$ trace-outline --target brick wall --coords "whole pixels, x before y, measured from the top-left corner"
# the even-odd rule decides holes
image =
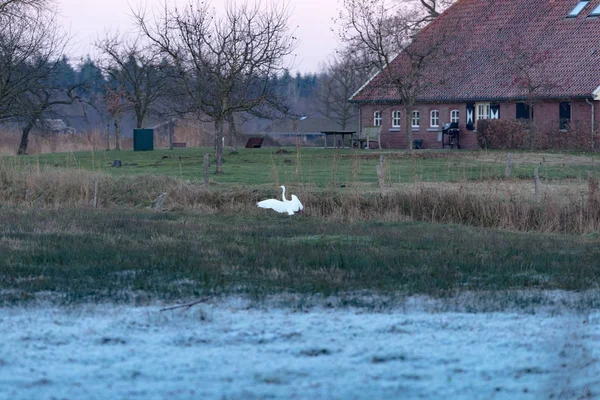
[[[451,110],[459,110],[459,127],[461,131],[461,148],[468,149],[474,149],[478,148],[476,132],[466,129],[466,103],[430,103],[428,104],[420,104],[414,108],[420,112],[420,127],[413,129],[413,139],[422,139],[424,149],[439,149],[443,146],[438,140],[438,127],[432,127],[430,123],[430,114],[433,109],[439,111],[439,127],[450,121]],[[360,110],[361,126],[371,126],[374,122],[374,111],[380,111],[382,115],[382,133],[381,139],[383,148],[407,148],[406,121],[405,109],[399,104],[362,104]],[[534,107],[534,116],[537,121],[559,121],[559,101],[538,101]],[[572,123],[581,122],[589,126],[591,119],[591,106],[583,100],[571,100]],[[514,119],[516,115],[516,102],[505,102],[500,104],[500,119],[510,118]],[[400,128],[392,127],[392,113],[397,110],[401,112],[401,121]],[[595,116],[596,124],[600,126],[600,101],[595,101]],[[596,132],[600,144],[600,132]]]

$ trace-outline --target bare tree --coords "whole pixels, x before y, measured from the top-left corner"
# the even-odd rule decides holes
[[[560,92],[559,88],[567,87],[571,82],[557,79],[552,72],[553,57],[555,53],[551,50],[533,47],[523,42],[520,37],[515,36],[508,40],[504,51],[499,53],[497,63],[500,65],[504,64],[507,70],[512,72],[512,79],[508,83],[515,92],[515,97],[522,97],[527,107],[528,116],[526,126],[528,146],[535,147],[534,139],[537,131],[540,127],[534,120],[534,113],[535,105],[542,99],[549,96],[553,93]]]
[[[357,116],[357,109],[356,105],[348,101],[352,96],[369,77],[364,68],[355,68],[359,62],[350,49],[346,49],[327,61],[326,70],[319,80],[319,88],[317,94],[318,110],[322,115],[340,126],[342,130],[346,129],[349,122]]]
[[[116,88],[108,86],[103,96],[104,97],[103,101],[106,107],[106,111],[112,120],[115,128],[115,151],[120,151],[120,145],[121,123],[124,114],[130,107],[130,103],[127,97],[126,91],[118,87]]]
[[[159,55],[148,47],[143,47],[138,40],[130,41],[118,34],[111,35],[107,34],[105,38],[96,42],[96,47],[101,51],[103,58],[97,63],[107,76],[112,91],[117,91],[126,98],[135,116],[137,128],[143,128],[145,122],[151,113],[157,111],[154,107],[164,93],[169,83],[167,77],[161,70]]]
[[[161,53],[170,59],[178,71],[178,76],[188,100],[187,109],[208,117],[215,125],[216,173],[222,173],[223,145],[223,127],[233,114],[253,111],[267,104],[272,93],[271,85],[276,74],[284,69],[285,58],[293,52],[295,40],[288,27],[289,11],[285,5],[270,4],[262,9],[260,2],[251,5],[247,2],[227,4],[224,17],[217,17],[208,3],[193,0],[184,10],[165,6],[163,16],[151,21],[140,11],[136,16],[140,28]]]
[[[341,38],[362,60],[362,67],[378,75],[372,80],[371,85],[389,94],[404,106],[405,114],[405,127],[409,150],[413,149],[413,139],[411,119],[415,105],[422,93],[431,88],[444,85],[444,63],[440,63],[444,55],[444,45],[451,36],[451,31],[432,34],[419,31],[425,24],[436,16],[438,3],[434,1],[419,1],[423,5],[428,4],[426,11],[427,18],[419,18],[424,12],[416,8],[407,8],[406,3],[389,0],[344,0],[339,20]],[[356,67],[360,68],[361,64],[357,63]]]
[[[19,147],[17,154],[22,156],[27,152],[30,131],[36,126],[44,127],[45,123],[42,118],[48,114],[54,114],[54,109],[59,106],[71,105],[76,102],[79,98],[77,94],[78,85],[65,86],[62,82],[53,81],[54,73],[51,69],[55,69],[55,65],[49,65],[46,79],[38,86],[30,87],[25,96],[23,96],[20,102],[20,114],[18,119],[25,122],[25,127],[23,128]]]
[[[440,15],[443,11],[456,1],[454,0],[342,0],[342,7],[336,20],[338,24],[340,38],[354,53],[355,57],[362,56],[364,63],[357,65],[370,68],[372,72],[380,71],[412,42],[413,37],[424,27]]]
[[[20,121],[24,123],[18,154],[26,154],[29,135],[33,127],[41,121],[43,116],[53,112],[57,106],[72,104],[77,98],[76,87],[68,85],[59,78],[67,62],[64,56],[68,38],[66,34],[61,32],[58,26],[55,12],[47,6],[50,2],[29,0],[0,2],[0,120]]]
[[[54,24],[54,17],[49,15],[37,8],[26,8],[22,5],[18,10],[13,9],[20,3],[14,2],[10,3],[2,3],[0,15],[0,120],[14,117],[21,114],[21,100],[30,87],[43,78],[47,71],[47,63],[61,54],[62,38],[57,35]]]
[[[529,110],[529,121],[533,121],[533,111],[535,103],[545,96],[568,84],[567,82],[557,80],[552,71],[553,58],[554,52],[549,49],[544,49],[534,48],[526,44],[517,36],[507,41],[509,43],[497,63],[505,63],[509,69],[513,71],[513,79],[511,83],[514,89],[518,92],[517,95],[523,95],[528,106]]]

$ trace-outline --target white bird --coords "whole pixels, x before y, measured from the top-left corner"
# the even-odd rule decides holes
[[[287,200],[285,196],[285,186],[279,186],[282,190],[282,201],[275,199],[269,199],[258,202],[257,205],[259,208],[272,209],[279,213],[287,213],[288,215],[292,215],[296,212],[303,210],[303,206],[297,196],[291,194],[291,200]]]

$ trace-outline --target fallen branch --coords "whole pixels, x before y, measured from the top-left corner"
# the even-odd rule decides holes
[[[170,307],[161,309],[160,312],[173,310],[183,308],[188,309],[198,304],[206,302],[210,299],[209,297],[205,297],[201,299],[190,303]]]

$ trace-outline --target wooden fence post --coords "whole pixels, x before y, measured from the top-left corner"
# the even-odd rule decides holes
[[[512,158],[511,153],[508,153],[507,155],[505,171],[505,176],[506,178],[510,178],[511,174],[512,162]]]
[[[534,170],[534,176],[535,188],[535,192],[536,202],[540,203],[540,184],[538,168],[537,166]]]
[[[98,202],[98,191],[99,187],[98,178],[96,175],[94,178],[94,197],[93,204],[94,208],[97,208]]]
[[[203,162],[204,160],[204,183],[205,185],[209,185],[210,170],[210,156],[207,152],[206,154],[205,152]]]
[[[379,184],[381,192],[383,192],[385,184],[385,178],[384,161],[384,157],[385,156],[381,155],[379,164],[376,167],[377,174],[378,176]]]
[[[172,121],[168,123],[168,127],[169,143],[169,149],[172,150],[174,146],[173,147],[174,137],[174,133],[175,123]]]
[[[182,158],[183,157],[179,156],[179,162],[180,176],[180,180],[182,184],[183,181],[182,164]]]

